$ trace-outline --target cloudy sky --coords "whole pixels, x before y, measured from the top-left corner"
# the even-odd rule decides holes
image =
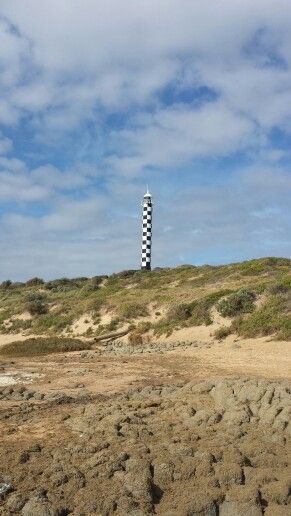
[[[97,274],[140,267],[141,199],[148,183],[154,197],[153,266],[230,262],[260,256],[291,256],[291,1],[285,0],[0,0],[0,279],[22,280],[36,275],[46,278]]]

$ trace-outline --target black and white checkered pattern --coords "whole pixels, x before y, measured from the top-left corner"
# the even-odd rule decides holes
[[[142,220],[143,224],[142,243],[141,264],[141,268],[151,270],[151,256],[152,234],[152,200],[151,196],[149,192],[144,195],[143,204],[143,215]]]

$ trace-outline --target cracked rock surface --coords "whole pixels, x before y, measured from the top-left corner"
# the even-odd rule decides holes
[[[202,381],[155,384],[129,388],[118,394],[103,394],[85,397],[47,399],[33,394],[28,401],[22,396],[25,390],[14,393],[23,401],[2,413],[2,433],[5,441],[0,450],[0,515],[21,514],[25,516],[90,515],[127,515],[138,516],[156,514],[171,516],[255,516],[259,515],[280,516],[291,514],[290,444],[290,414],[291,384],[286,380],[276,381],[239,376],[230,378],[218,377]],[[5,397],[14,394],[6,392]]]

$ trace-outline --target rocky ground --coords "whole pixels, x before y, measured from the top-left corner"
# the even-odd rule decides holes
[[[154,514],[172,516],[254,516],[259,515],[276,516],[291,515],[290,432],[291,382],[285,373],[281,379],[279,373],[262,375],[259,363],[257,375],[242,353],[237,367],[214,367],[208,356],[218,353],[214,345],[196,342],[190,345],[182,344],[131,349],[127,346],[113,345],[92,351],[32,359],[2,360],[2,375],[12,371],[16,383],[0,387],[0,515],[21,514],[25,516],[98,515],[127,515],[138,516]],[[29,374],[39,374],[37,379],[26,382]],[[232,350],[233,356],[241,351],[238,346]]]

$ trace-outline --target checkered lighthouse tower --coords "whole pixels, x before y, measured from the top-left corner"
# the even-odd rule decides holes
[[[151,257],[152,235],[152,197],[147,188],[147,191],[143,198],[143,202],[142,205],[143,209],[142,222],[143,229],[142,236],[142,241],[141,264],[141,269],[151,270]]]

